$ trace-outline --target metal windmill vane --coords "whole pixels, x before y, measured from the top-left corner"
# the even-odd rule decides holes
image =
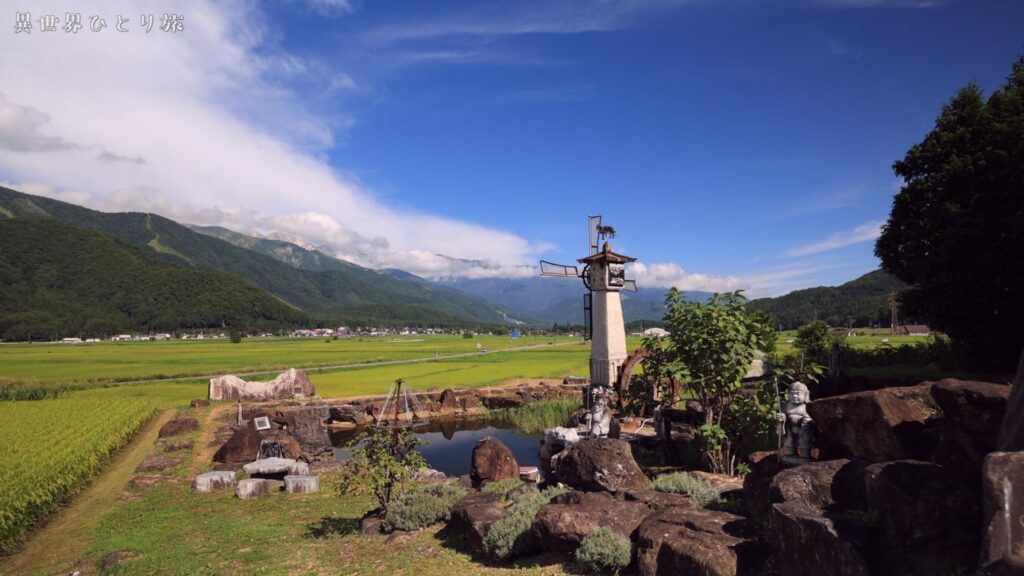
[[[608,407],[611,386],[617,379],[620,368],[627,357],[625,327],[619,292],[623,290],[637,291],[635,280],[625,278],[625,265],[637,259],[613,252],[608,240],[616,235],[613,227],[602,225],[601,216],[588,216],[589,255],[577,261],[584,266],[581,271],[577,265],[565,265],[544,261],[540,262],[542,276],[582,278],[588,292],[584,296],[584,317],[586,329],[585,338],[591,340],[590,373],[590,387],[588,395],[588,407],[590,411],[590,428],[593,435],[602,436],[607,434],[607,423],[610,418]]]

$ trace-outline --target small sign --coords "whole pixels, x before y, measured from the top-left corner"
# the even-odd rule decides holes
[[[255,427],[257,431],[268,430],[271,428],[269,417],[265,416],[254,418],[253,422]]]

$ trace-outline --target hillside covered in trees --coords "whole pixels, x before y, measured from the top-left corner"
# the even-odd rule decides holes
[[[50,220],[28,218],[0,219],[0,326],[0,340],[49,340],[58,337],[109,336],[120,332],[189,330],[211,328],[254,330],[293,326],[309,321],[306,315],[230,274],[191,270],[175,266],[133,248],[105,234]]]
[[[813,320],[821,320],[832,326],[868,327],[876,325],[885,326],[890,325],[890,294],[902,290],[906,286],[894,277],[880,270],[876,270],[844,284],[834,287],[819,287],[795,291],[780,297],[755,299],[747,304],[749,310],[766,312],[772,317],[776,328],[793,329]]]

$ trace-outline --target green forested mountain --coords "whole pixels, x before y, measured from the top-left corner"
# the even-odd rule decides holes
[[[336,269],[314,270],[296,268],[275,258],[190,229],[173,221],[154,214],[136,213],[103,213],[60,201],[24,194],[0,186],[0,217],[43,217],[108,233],[125,243],[152,254],[172,264],[202,270],[233,273],[252,285],[269,292],[288,304],[321,318],[359,323],[494,324],[505,323],[502,314],[492,305],[463,294],[401,279],[346,263],[332,264]]]
[[[298,325],[309,321],[306,315],[230,274],[192,270],[172,265],[123,243],[106,234],[66,224],[51,219],[16,218],[0,220],[0,326],[0,340],[52,339],[59,337],[100,337],[122,332],[191,330],[206,328],[271,329]]]
[[[776,327],[792,329],[816,319],[825,321],[828,325],[863,327],[874,325],[888,326],[890,322],[890,294],[902,290],[906,286],[894,277],[880,270],[876,270],[837,287],[819,287],[795,291],[780,297],[755,299],[748,303],[748,309],[765,311],[775,319]]]

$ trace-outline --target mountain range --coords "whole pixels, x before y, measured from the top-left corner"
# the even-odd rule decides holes
[[[57,304],[63,289],[83,309],[95,309],[93,316],[107,318],[106,328],[128,331],[133,321],[137,330],[159,325],[161,330],[174,330],[169,319],[180,317],[179,328],[291,326],[317,324],[472,326],[582,324],[584,285],[577,279],[530,277],[506,278],[452,278],[429,280],[398,269],[372,270],[334,257],[313,246],[287,234],[244,234],[221,227],[183,225],[153,213],[108,213],[0,187],[0,222],[6,223],[4,244],[23,246],[16,256],[3,260],[0,310],[32,319],[33,309],[47,319],[45,333],[53,333],[52,326],[76,326],[79,332],[102,332],[95,326],[73,321],[69,311],[76,308]],[[784,296],[751,301],[749,307],[770,313],[780,327],[789,328],[818,317],[835,324],[873,324],[887,318],[889,292],[903,288],[899,281],[878,270],[841,286],[802,290]],[[125,287],[131,279],[120,272],[138,270],[152,268],[156,276],[138,273],[136,292],[148,293],[146,286],[157,278],[181,301],[157,300],[166,313],[155,323],[153,313],[137,313],[133,303],[120,303],[121,317],[98,304],[110,292],[99,289],[105,276]],[[83,282],[66,281],[35,298],[26,297],[46,280],[37,274],[45,262],[66,262],[59,250],[74,250],[74,243],[44,242],[35,257],[25,244],[40,239],[45,220],[50,234],[81,241],[98,265],[73,267]],[[662,319],[666,289],[641,287],[636,293],[623,292],[623,312],[627,321]],[[188,287],[197,285],[219,287],[224,294],[253,303],[251,307],[237,306]],[[705,300],[709,292],[687,292],[686,299]],[[215,301],[226,312],[218,317],[206,305]],[[4,220],[32,221],[24,226],[11,225]],[[20,337],[12,330],[7,336],[0,330],[0,338]],[[12,279],[20,277],[29,279],[16,287]],[[18,322],[24,336],[28,322]],[[199,313],[185,314],[191,304]]]

